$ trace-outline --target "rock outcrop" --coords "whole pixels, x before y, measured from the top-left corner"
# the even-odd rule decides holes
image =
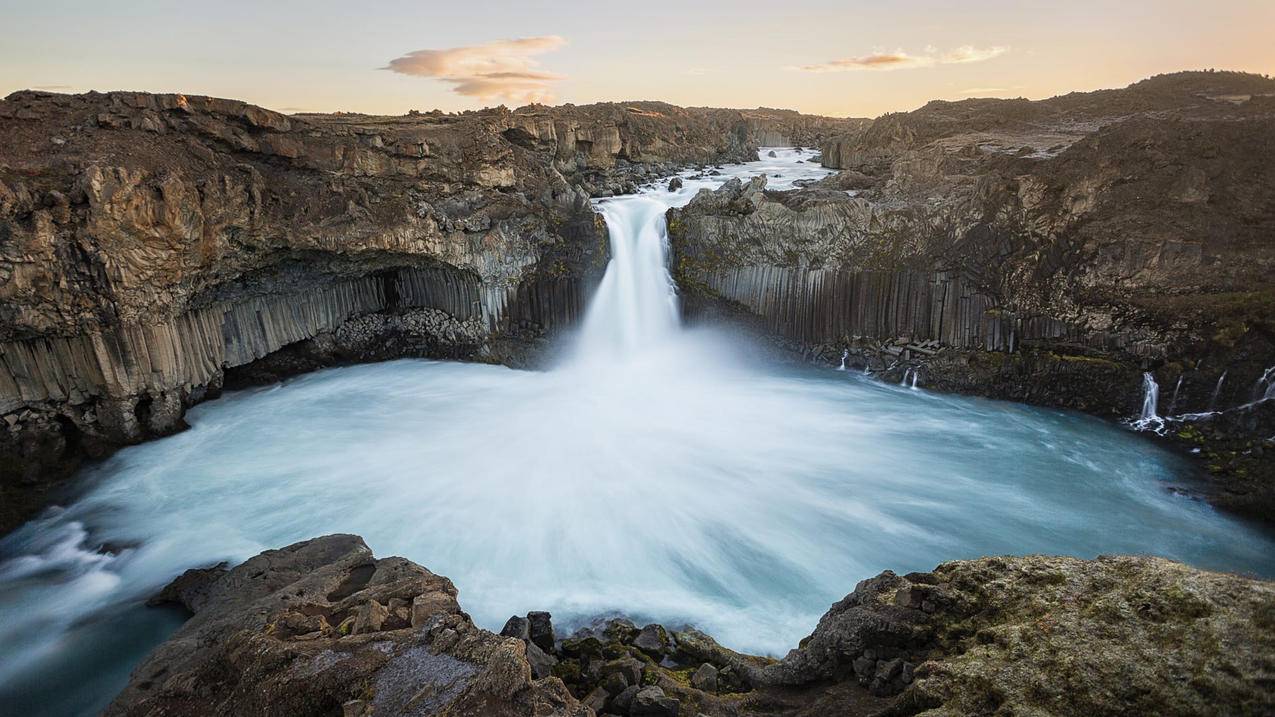
[[[381,117],[348,114],[288,116],[229,99],[122,92],[73,95],[18,91],[0,105],[0,340],[0,533],[40,506],[46,487],[73,471],[82,456],[101,456],[118,446],[180,430],[186,407],[217,394],[225,384],[263,380],[335,363],[407,356],[436,356],[516,363],[525,360],[544,337],[576,321],[608,257],[605,227],[589,206],[590,195],[625,191],[686,165],[743,160],[756,151],[741,113],[729,110],[687,110],[654,102]]]
[[[394,715],[588,716],[557,678],[533,679],[523,643],[481,630],[460,610],[452,582],[402,558],[376,558],[358,536],[332,535],[264,553],[227,572],[198,572],[176,595],[191,595],[191,582],[202,582],[199,601],[182,600],[195,615],[136,670],[131,682],[106,711],[106,715],[341,715],[355,717]]]
[[[1149,371],[1164,390],[1160,413],[1189,414],[1233,408],[1248,417],[1225,423],[1251,426],[1201,448],[1230,506],[1266,519],[1275,514],[1275,436],[1253,406],[1264,374],[1275,357],[1275,79],[1237,73],[1185,73],[1154,78],[1121,90],[1073,94],[1047,100],[976,100],[932,103],[912,113],[888,115],[857,131],[824,144],[823,162],[841,173],[795,192],[768,192],[763,179],[704,194],[668,217],[677,275],[689,310],[740,313],[816,360],[835,363],[848,350],[848,362],[896,382],[914,377],[925,387],[1073,408],[1108,417],[1136,417],[1142,405],[1143,373]]]
[[[374,559],[360,539],[338,534],[267,552],[232,570],[190,571],[161,596],[184,602],[195,616],[145,661],[107,715],[317,714],[376,715],[625,715],[641,717],[788,715],[1122,714],[1262,714],[1275,708],[1270,659],[1275,650],[1275,585],[1246,578],[1202,571],[1157,558],[1105,557],[1093,561],[1039,556],[951,562],[928,573],[883,574],[863,582],[828,611],[810,636],[780,661],[726,650],[702,632],[610,619],[557,640],[547,612],[511,618],[500,636],[475,627],[460,609],[451,582],[401,558]]]

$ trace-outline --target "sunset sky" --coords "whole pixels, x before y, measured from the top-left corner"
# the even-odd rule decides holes
[[[66,92],[124,89],[236,97],[285,112],[341,110],[398,115],[410,109],[458,110],[535,100],[582,103],[607,100],[657,99],[683,105],[786,107],[820,115],[865,116],[916,108],[928,100],[985,96],[1041,98],[1064,92],[1122,86],[1155,73],[1213,67],[1275,74],[1275,0],[980,1],[788,0],[781,2],[694,0],[500,2],[488,0],[201,2],[0,2],[5,37],[0,46],[0,96],[24,87]]]

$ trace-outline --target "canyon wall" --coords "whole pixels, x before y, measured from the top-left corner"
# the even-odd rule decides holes
[[[668,216],[676,273],[689,312],[735,313],[819,361],[835,364],[845,352],[849,363],[892,381],[915,380],[925,387],[1073,408],[1118,419],[1139,415],[1144,371],[1162,386],[1160,415],[1239,410],[1244,418],[1208,441],[1191,432],[1190,447],[1205,457],[1229,503],[1255,514],[1274,515],[1272,460],[1275,420],[1270,401],[1254,403],[1270,386],[1275,350],[1275,80],[1236,73],[1185,73],[1149,79],[1123,90],[1078,93],[1040,102],[997,99],[931,103],[913,113],[889,115],[823,146],[823,162],[840,173],[793,192],[767,192],[764,177],[703,193]],[[1230,420],[1195,426],[1206,433]]]
[[[655,102],[382,117],[348,114],[288,116],[229,99],[122,92],[69,95],[18,91],[0,106],[0,299],[0,458],[1,528],[9,527],[41,502],[44,488],[72,471],[82,456],[103,456],[115,447],[181,429],[184,409],[219,392],[227,380],[236,385],[343,362],[408,356],[439,356],[514,363],[528,361],[546,336],[576,321],[609,256],[604,224],[591,209],[590,196],[618,192],[685,166],[755,158],[744,116],[731,110],[686,110]]]

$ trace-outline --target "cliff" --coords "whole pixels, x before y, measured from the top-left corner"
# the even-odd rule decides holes
[[[872,120],[864,118],[841,118],[801,114],[791,110],[767,108],[760,108],[741,111],[748,126],[751,137],[758,146],[785,146],[818,147],[827,141],[859,131]]]
[[[914,375],[927,387],[1073,408],[1111,417],[1137,416],[1143,402],[1142,373],[1149,370],[1163,389],[1160,414],[1242,410],[1244,426],[1199,450],[1220,481],[1221,500],[1260,517],[1275,514],[1275,473],[1262,442],[1272,435],[1269,406],[1251,406],[1268,387],[1275,354],[1275,80],[1236,73],[1186,73],[1149,79],[1126,89],[1069,95],[1040,102],[1001,99],[930,103],[916,112],[882,117],[855,134],[825,143],[824,163],[843,172],[797,192],[767,192],[762,179],[705,194],[668,215],[677,275],[692,311],[722,299],[809,355],[831,363],[849,349],[852,363],[895,381]],[[1184,429],[1176,422],[1162,431],[1176,435]]]
[[[0,102],[0,306],[0,530],[7,530],[42,502],[45,488],[72,471],[82,457],[181,429],[184,408],[217,394],[224,382],[260,380],[333,363],[404,356],[438,356],[522,362],[544,336],[575,321],[608,256],[605,227],[589,207],[589,195],[623,191],[683,165],[738,160],[756,155],[741,114],[730,110],[694,111],[653,103],[378,117],[346,114],[287,116],[230,99],[121,92],[75,96],[20,91]]]
[[[888,571],[861,583],[822,617],[814,631],[782,660],[734,653],[693,628],[678,630],[614,618],[560,637],[545,611],[511,617],[499,636],[474,626],[461,608],[452,582],[400,557],[376,559],[357,536],[333,535],[262,553],[230,571],[220,568],[187,571],[156,599],[184,604],[195,616],[134,671],[131,682],[106,712],[110,715],[330,714],[365,715],[629,715],[633,717],[1011,714],[1261,714],[1275,708],[1268,663],[1275,646],[1275,588],[1268,582],[1196,570],[1171,561],[1142,557],[1103,557],[1093,561],[1041,556],[947,562],[931,572],[900,576]]]

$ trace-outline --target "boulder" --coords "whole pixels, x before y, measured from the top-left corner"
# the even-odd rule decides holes
[[[712,665],[708,663],[704,663],[691,675],[691,685],[696,688],[708,692],[716,692],[718,688],[718,670]]]
[[[530,623],[526,617],[511,616],[501,630],[501,636],[513,637],[520,640],[527,641],[530,639]]]
[[[527,618],[529,626],[529,640],[549,654],[554,651],[556,642],[550,613],[541,611],[527,613]]]
[[[210,584],[200,600],[193,601],[194,616],[135,670],[129,683],[106,711],[106,715],[204,715],[247,714],[282,717],[303,714],[381,715],[476,714],[510,717],[554,714],[582,717],[591,713],[554,678],[535,680],[524,643],[477,628],[455,604],[456,590],[450,581],[402,558],[376,559],[358,536],[332,535],[261,553]],[[410,628],[389,606],[405,613],[407,604],[436,606],[423,623]]]
[[[678,717],[680,704],[678,700],[668,697],[659,686],[648,686],[637,691],[633,698],[629,713],[633,717]]]
[[[667,631],[661,625],[649,624],[642,628],[638,635],[633,639],[633,644],[657,662],[670,652],[671,644]]]

